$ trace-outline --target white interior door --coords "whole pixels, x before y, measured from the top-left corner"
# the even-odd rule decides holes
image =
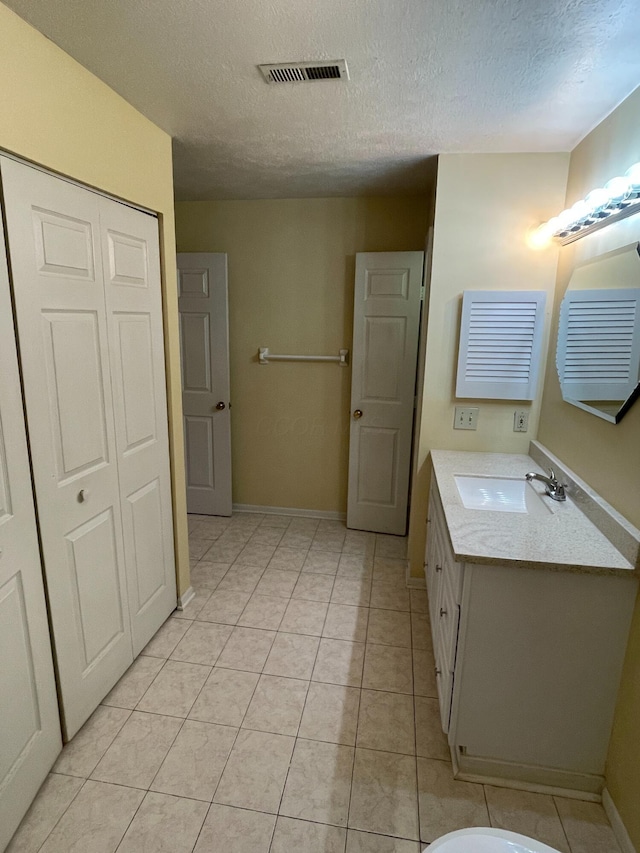
[[[349,471],[347,526],[351,528],[403,535],[406,531],[420,311],[424,254],[420,252],[392,252],[388,253],[358,253],[356,259]]]
[[[230,516],[232,509],[230,397],[227,266],[227,255],[220,253],[179,253],[178,260],[179,301],[182,356],[183,400],[188,513]]]
[[[121,517],[99,219],[99,195],[3,157],[1,163],[5,210],[34,481],[56,655],[64,725],[67,738],[71,738],[133,659]]]
[[[4,244],[0,238],[0,432],[0,850],[4,850],[52,765],[61,748],[60,724],[34,510],[19,376]]]
[[[165,375],[158,218],[103,197],[98,196],[115,421],[115,430],[127,580],[134,656],[140,652],[176,606],[176,590]]]

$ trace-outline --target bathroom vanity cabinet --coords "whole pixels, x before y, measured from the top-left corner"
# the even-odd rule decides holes
[[[496,782],[534,789],[572,791],[585,798],[597,798],[604,784],[604,767],[638,580],[634,571],[609,572],[592,567],[576,568],[540,561],[507,560],[510,532],[503,530],[495,538],[496,559],[491,559],[491,524],[504,513],[468,512],[466,534],[483,538],[483,547],[476,559],[455,552],[445,509],[434,473],[430,493],[425,567],[442,727],[447,734],[456,778]],[[503,519],[502,525],[515,524],[514,551],[527,519]],[[558,536],[558,526],[567,523],[561,512],[547,520]],[[466,517],[455,506],[449,514],[454,525]],[[491,454],[456,454],[467,457]],[[446,500],[454,501],[449,488]]]

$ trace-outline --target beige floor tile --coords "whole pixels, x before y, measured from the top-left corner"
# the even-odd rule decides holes
[[[262,675],[254,694],[242,724],[243,728],[293,736],[297,735],[309,683],[306,681],[278,676]]]
[[[293,530],[291,524],[280,542],[280,546],[290,549],[299,550],[307,550],[310,548],[314,535]]]
[[[53,768],[52,772],[87,778],[95,768],[100,760],[130,716],[131,711],[115,707],[99,706],[92,715],[70,742],[65,745]]]
[[[250,546],[268,546],[275,548],[278,546],[284,534],[284,529],[276,527],[266,527],[261,524],[251,536],[247,544]]]
[[[329,602],[334,583],[334,576],[311,574],[301,574],[292,593],[292,599],[299,599],[322,602]]]
[[[213,804],[210,809],[193,853],[269,853],[276,817],[268,814],[228,806]]]
[[[317,681],[356,687],[361,687],[365,645],[361,643],[324,638],[320,642],[318,653],[312,676],[312,681]]]
[[[149,792],[146,796],[127,831],[122,843],[118,849],[118,853],[142,853],[147,850],[156,853],[191,853],[207,813],[208,805],[204,802],[157,793]]]
[[[421,838],[422,842],[431,842],[444,834],[461,828],[490,825],[482,785],[454,780],[451,763],[423,758],[417,758]]]
[[[317,533],[312,542],[311,546],[311,553],[316,552],[334,553],[337,557],[341,554],[345,536],[345,532],[333,534],[329,533],[325,534],[321,533]]]
[[[487,803],[492,826],[523,834],[542,842],[564,853],[569,853],[569,847],[552,797],[548,795],[495,787],[487,785],[485,789]]]
[[[170,659],[185,662],[213,666],[217,660],[233,630],[233,626],[206,622],[193,622],[189,629],[173,651]]]
[[[292,516],[279,514],[265,514],[265,515],[260,525],[262,527],[270,527],[279,528],[285,530],[288,528],[293,518]]]
[[[244,565],[254,566],[266,569],[275,552],[275,546],[263,544],[247,544],[240,553],[237,558],[238,562]]]
[[[406,585],[407,565],[406,559],[376,556],[373,562],[373,578],[375,582],[392,583],[399,582]]]
[[[331,596],[331,602],[340,604],[369,607],[371,588],[371,579],[367,577],[355,579],[340,577],[336,577]]]
[[[347,826],[354,753],[354,749],[347,746],[298,738],[295,746],[280,808],[279,813],[291,817],[339,826]]]
[[[435,661],[432,649],[420,650],[422,649],[413,649],[414,695],[438,698],[435,670]]]
[[[420,589],[410,589],[410,603],[412,612],[428,613],[428,602],[426,590]]]
[[[287,817],[278,817],[270,853],[292,853],[296,851],[300,853],[343,853],[345,846],[345,830],[338,827],[292,819]]]
[[[189,555],[191,559],[200,560],[203,556],[210,548],[213,543],[213,540],[197,537],[193,535],[189,537]]]
[[[281,632],[321,636],[328,605],[324,603],[295,599],[290,599],[285,614],[280,626]]]
[[[275,631],[279,627],[288,603],[287,599],[279,597],[253,594],[238,620],[238,626],[249,627]]]
[[[295,741],[293,737],[247,730],[240,730],[214,798],[216,803],[271,813],[277,813],[284,786]]]
[[[219,538],[229,526],[231,519],[227,518],[212,516],[199,516],[196,529],[200,532],[202,536],[206,535],[213,539]],[[191,515],[188,520],[191,521]]]
[[[193,621],[202,609],[210,597],[212,590],[204,588],[196,588],[194,585],[194,596],[189,602],[183,610],[177,609],[171,614],[174,619],[183,619]]]
[[[138,704],[136,710],[179,717],[186,717],[211,672],[211,667],[202,665],[169,660],[165,665]]]
[[[256,594],[290,598],[298,578],[298,572],[274,570],[269,568],[264,573],[255,590]]]
[[[230,624],[235,625],[251,597],[251,593],[236,591],[223,591],[221,592],[214,592],[198,616],[198,620]]]
[[[308,573],[332,575],[336,575],[339,561],[339,553],[322,550],[311,550],[305,560],[302,570],[303,573]]]
[[[134,711],[91,775],[91,779],[138,788],[148,788],[169,750],[184,721],[178,718]]]
[[[48,838],[41,849],[42,853],[87,853],[88,849],[93,853],[114,853],[144,796],[144,792],[125,787],[97,782],[87,781]],[[86,842],[90,837],[90,848]]]
[[[411,611],[411,618],[412,648],[420,650],[432,650],[433,647],[430,622],[426,613]]]
[[[194,589],[202,591],[211,591],[215,590],[226,574],[232,563],[215,563],[202,560],[197,563],[191,570],[190,581]]]
[[[347,837],[346,853],[420,853],[420,846],[418,842],[407,840],[372,834],[354,830],[348,830]]]
[[[314,682],[310,683],[299,731],[299,737],[351,746],[355,745],[357,728],[360,693],[358,688]]]
[[[276,633],[272,631],[243,627],[235,627],[217,662],[217,667],[256,672],[261,672],[271,649]]]
[[[318,648],[319,638],[295,634],[278,633],[272,647],[264,669],[265,674],[278,675],[305,680],[309,680],[312,672]]]
[[[343,552],[340,557],[338,567],[338,576],[355,579],[364,577],[368,577],[372,575],[373,559],[372,555],[364,553],[356,554],[351,554]]]
[[[236,738],[238,729],[210,723],[187,720],[181,729],[150,787],[154,791],[211,802],[215,791]]]
[[[409,694],[413,693],[412,658],[410,649],[367,643],[362,686],[369,689]]]
[[[593,803],[564,798],[554,797],[555,803],[558,810],[565,833],[570,844],[571,853],[621,853],[620,849],[603,808],[599,803]]]
[[[84,783],[83,779],[57,774],[50,774],[43,784],[8,847],[6,853],[36,853],[71,803]]]
[[[285,547],[278,547],[275,551],[272,558],[269,563],[268,568],[274,570],[278,570],[300,572],[308,552],[306,548],[301,550]]]
[[[189,714],[189,718],[223,725],[240,727],[260,677],[257,673],[214,668]]]
[[[358,642],[364,642],[366,638],[369,613],[369,608],[333,603],[329,606],[322,634],[324,637]]]
[[[217,586],[217,591],[236,591],[253,593],[265,569],[252,566],[239,565],[236,561],[231,567],[224,577]]]
[[[102,704],[132,710],[134,709],[164,664],[164,659],[140,655],[133,663],[102,702]]]
[[[376,534],[375,557],[407,558],[407,536],[402,537],[385,534]]]
[[[415,754],[414,709],[412,696],[402,694],[362,689],[358,724],[357,747],[374,749],[411,755]]]
[[[409,590],[402,584],[398,582],[386,582],[374,580],[372,584],[370,606],[375,608],[404,611],[410,611],[410,603]]]
[[[372,607],[370,611],[367,638],[367,642],[407,648],[411,648],[411,621],[409,612],[376,609]]]
[[[442,730],[439,701],[432,698],[415,696],[416,754],[421,757],[450,761],[451,757],[446,736]]]
[[[233,538],[223,541],[223,537],[228,534],[224,534],[219,539],[212,543],[210,548],[201,555],[201,559],[205,559],[210,562],[233,563],[236,559],[244,547],[244,543]]]
[[[349,828],[414,840],[419,838],[415,757],[357,748],[356,752],[349,819]]]
[[[365,554],[373,556],[375,545],[375,534],[361,531],[347,530],[343,547],[342,554]]]
[[[166,621],[143,650],[142,655],[160,658],[168,658],[188,629],[190,623],[186,620],[169,618]]]

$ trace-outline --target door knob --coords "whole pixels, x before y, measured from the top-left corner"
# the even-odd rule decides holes
[[[353,418],[356,419],[360,419],[363,415],[363,411],[359,409],[355,409],[353,413]]]
[[[216,404],[215,409],[218,410],[224,410],[225,408],[225,403],[222,401],[220,401]]]

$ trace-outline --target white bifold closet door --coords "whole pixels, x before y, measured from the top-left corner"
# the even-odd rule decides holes
[[[60,725],[33,500],[8,277],[3,242],[0,238],[0,686],[0,850],[4,850],[61,749]]]
[[[154,217],[12,160],[0,158],[4,202],[34,480],[66,738],[71,738],[176,605],[159,262],[158,222]]]

